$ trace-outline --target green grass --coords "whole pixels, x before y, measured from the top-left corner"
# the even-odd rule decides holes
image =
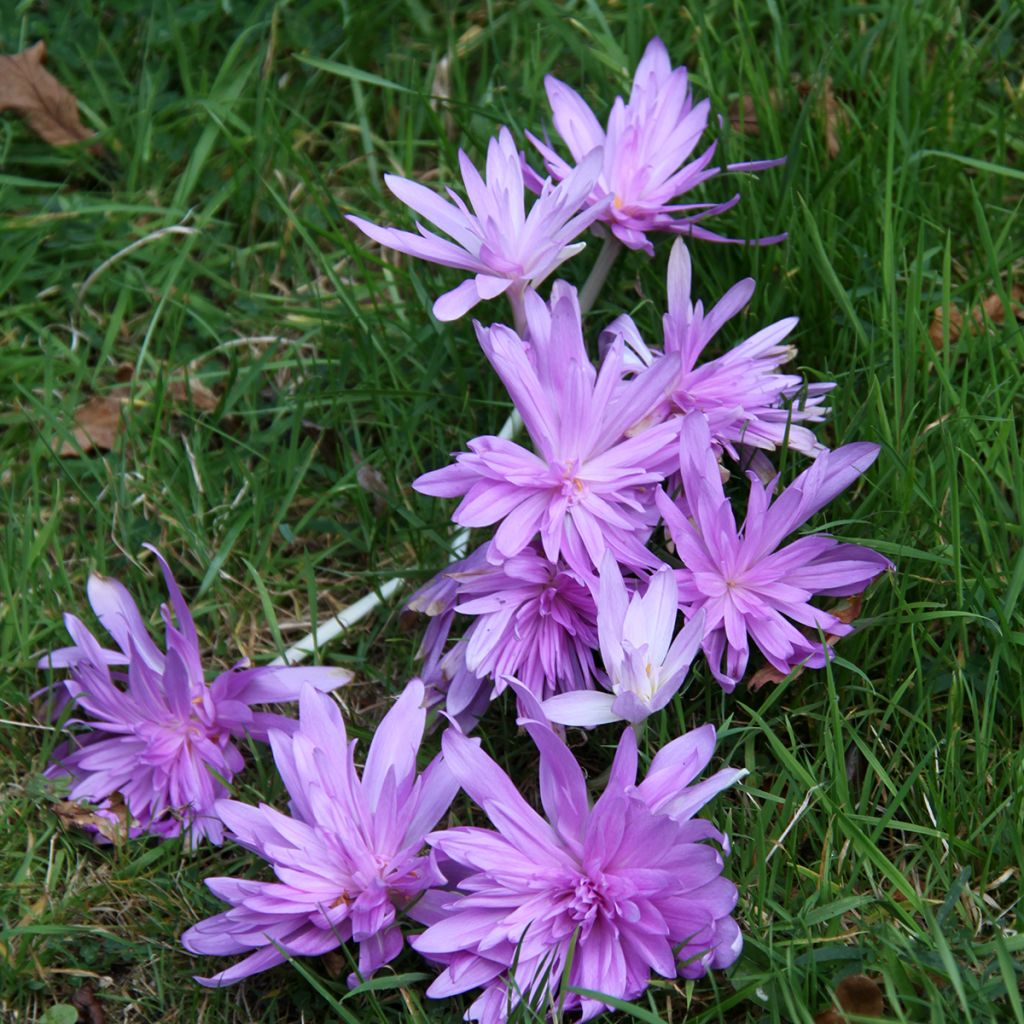
[[[35,727],[27,696],[41,684],[33,663],[63,641],[62,610],[82,611],[89,570],[120,576],[148,609],[162,599],[150,562],[136,561],[143,541],[162,547],[190,598],[212,665],[273,656],[339,607],[396,573],[417,581],[445,562],[449,505],[414,495],[409,481],[503,419],[509,406],[464,323],[443,327],[429,318],[429,302],[458,276],[379,253],[341,218],[352,210],[384,223],[408,222],[380,180],[390,170],[453,184],[458,145],[478,159],[497,124],[536,129],[549,123],[541,80],[553,70],[602,110],[623,89],[648,37],[658,32],[722,113],[743,94],[754,95],[761,136],[722,131],[728,161],[786,153],[786,168],[740,181],[745,199],[721,227],[747,237],[789,228],[789,242],[763,250],[693,245],[697,293],[711,300],[748,273],[760,281],[745,327],[797,313],[802,373],[839,382],[825,441],[877,440],[883,455],[862,483],[828,509],[832,531],[888,553],[899,569],[870,590],[858,634],[840,644],[834,666],[759,692],[723,697],[702,668],[687,693],[647,731],[646,756],[686,725],[721,722],[719,756],[751,773],[710,810],[734,838],[728,871],[739,887],[746,953],[734,969],[695,983],[656,982],[637,1011],[609,1016],[671,1022],[812,1021],[844,974],[863,970],[880,981],[890,1021],[1024,1021],[1019,901],[1024,850],[1022,450],[1024,339],[1011,317],[936,350],[926,336],[933,308],[953,300],[962,310],[1021,281],[1023,13],[1013,2],[905,4],[552,2],[429,5],[421,0],[34,4],[22,1],[0,11],[0,52],[47,40],[50,66],[76,94],[107,155],[48,148],[9,116],[0,125],[0,702],[0,956],[0,1019],[23,1024],[91,982],[110,1021],[457,1021],[464,1007],[425,999],[422,979],[350,996],[319,959],[281,968],[225,992],[205,992],[189,976],[208,969],[176,945],[180,931],[218,908],[201,878],[256,869],[251,857],[233,848],[188,854],[178,843],[99,849],[59,824],[39,777],[57,737]],[[402,629],[394,602],[322,653],[359,673],[345,704],[364,737],[412,668],[417,632]],[[52,451],[83,398],[108,391],[130,371],[134,401],[115,451],[61,460]],[[587,326],[591,335],[623,308],[656,335],[667,244],[653,262],[633,253],[619,262]],[[486,722],[501,757],[522,777],[533,767],[504,710],[493,708]],[[281,797],[267,752],[255,752],[235,791],[250,799]],[[828,159],[819,96],[828,77],[847,116],[837,159]],[[220,396],[212,413],[172,401],[167,383],[186,372]],[[583,755],[595,775],[608,763],[615,730],[596,732]],[[194,233],[159,236],[88,276],[136,240],[181,223]],[[381,473],[387,494],[376,500],[356,479],[362,465]],[[399,975],[424,969],[409,953],[393,965]],[[580,283],[596,248],[566,269]],[[791,76],[811,87],[803,102]]]

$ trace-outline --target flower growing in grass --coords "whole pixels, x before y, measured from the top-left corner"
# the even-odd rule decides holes
[[[261,856],[273,867],[276,881],[266,882],[227,877],[207,878],[206,885],[232,908],[196,924],[181,936],[189,952],[210,955],[249,954],[236,964],[200,982],[211,987],[229,984],[284,962],[287,956],[320,955],[351,939],[359,944],[358,972],[364,979],[397,956],[404,942],[397,915],[430,887],[445,883],[431,854],[423,854],[425,835],[446,811],[459,787],[439,756],[418,776],[416,758],[424,729],[423,684],[413,679],[376,730],[360,778],[354,766],[354,741],[349,744],[340,711],[332,700],[308,687],[301,693],[299,728],[291,734],[271,730],[270,740],[276,764],[291,798],[290,817],[264,804],[257,807],[231,800],[220,800],[215,808],[235,840]],[[352,974],[350,987],[360,979]]]
[[[688,516],[662,491],[656,501],[685,568],[679,574],[679,597],[686,615],[706,614],[704,647],[713,675],[727,692],[732,690],[746,669],[749,655],[748,635],[775,668],[785,673],[800,664],[821,668],[829,652],[818,636],[819,631],[836,636],[848,635],[852,627],[809,603],[813,595],[846,596],[862,591],[880,573],[892,567],[888,559],[866,547],[842,543],[826,535],[805,536],[780,548],[782,541],[866,471],[878,455],[877,445],[856,442],[822,454],[772,501],[774,482],[765,485],[752,476],[744,527],[737,529],[732,508],[724,493],[706,419],[698,412],[684,418],[679,445],[681,478]],[[796,628],[794,622],[810,629],[810,636]]]
[[[488,557],[494,563],[519,554],[539,533],[543,555],[553,563],[562,556],[571,569],[586,577],[599,564],[606,548],[622,563],[632,566],[657,564],[643,545],[655,521],[650,490],[672,468],[671,445],[679,423],[660,424],[630,435],[659,399],[678,366],[678,356],[670,355],[623,385],[623,343],[613,343],[598,372],[589,360],[583,342],[580,312],[574,288],[558,280],[552,288],[550,311],[534,293],[527,294],[526,314],[529,325],[530,348],[507,326],[476,327],[483,350],[509,392],[537,452],[492,435],[474,439],[452,465],[420,476],[412,486],[435,497],[464,497],[451,518],[464,527],[499,525],[490,543]],[[666,465],[653,464],[656,453]]]
[[[447,240],[417,224],[419,234],[376,225],[352,214],[347,218],[381,245],[426,260],[466,271],[475,275],[435,301],[434,314],[441,321],[457,320],[480,301],[508,293],[515,309],[528,285],[536,287],[562,263],[580,251],[586,244],[573,242],[600,215],[608,202],[593,204],[587,200],[601,167],[600,153],[586,154],[560,184],[538,183],[539,196],[527,215],[524,209],[524,183],[521,157],[507,127],[488,146],[485,181],[462,150],[459,159],[469,206],[449,188],[449,203],[423,185],[395,175],[384,175],[388,188],[406,205],[450,236]]]
[[[708,969],[728,967],[739,955],[743,940],[731,914],[737,898],[736,886],[722,876],[722,855],[704,840],[725,840],[709,822],[691,816],[739,773],[721,773],[699,786],[687,786],[709,759],[715,736],[710,726],[675,741],[657,754],[645,783],[636,786],[637,748],[633,730],[623,732],[604,792],[591,808],[584,776],[572,753],[550,728],[529,691],[516,689],[527,717],[522,719],[540,753],[540,793],[546,819],[528,805],[506,773],[471,740],[450,729],[443,738],[444,758],[461,785],[486,814],[494,828],[459,827],[431,834],[427,841],[458,867],[457,892],[432,892],[412,913],[430,926],[410,943],[421,953],[446,965],[427,993],[436,999],[483,987],[465,1017],[491,1024],[507,1020],[509,1007],[523,999],[540,1007],[541,1016],[559,1004],[587,1021],[606,1007],[600,1001],[567,991],[570,985],[630,1001],[640,995],[649,983],[652,971],[666,978],[702,976]]]
[[[540,699],[561,690],[580,690],[590,686],[594,670],[592,651],[597,642],[597,609],[589,588],[581,576],[561,563],[551,563],[533,544],[496,566],[491,566],[460,575],[457,612],[475,617],[466,634],[466,665],[479,676],[493,678],[496,693],[504,689],[506,676],[514,676]]]
[[[676,241],[670,255],[667,278],[668,311],[664,318],[664,355],[646,346],[631,318],[624,314],[611,323],[602,338],[603,342],[622,336],[628,356],[640,370],[675,352],[680,356],[679,370],[658,410],[664,415],[701,411],[707,419],[713,441],[737,459],[739,444],[769,451],[783,445],[812,457],[824,450],[806,423],[822,422],[829,409],[822,404],[833,383],[806,385],[800,375],[778,373],[779,367],[796,356],[796,346],[782,343],[797,325],[797,318],[786,318],[763,329],[720,356],[698,365],[698,359],[721,328],[750,302],[755,286],[752,278],[737,282],[706,315],[701,302],[691,302],[692,267],[688,250],[681,239]]]
[[[561,724],[589,727],[621,720],[637,724],[664,707],[678,691],[703,640],[704,611],[699,611],[672,640],[678,613],[678,591],[675,574],[667,565],[660,568],[651,578],[645,593],[629,595],[615,559],[607,554],[602,562],[597,605],[597,625],[604,672],[597,677],[610,692],[588,690],[555,695],[541,705],[549,720]]]
[[[198,638],[189,609],[164,558],[151,547],[161,567],[174,611],[161,607],[166,627],[166,652],[160,650],[151,638],[135,602],[120,582],[93,574],[88,581],[88,596],[95,614],[117,644],[118,650],[105,650],[77,617],[69,613],[63,618],[74,643],[39,660],[39,668],[67,668],[71,677],[62,682],[62,704],[73,701],[74,717],[67,723],[88,727],[56,751],[48,775],[71,778],[70,800],[105,805],[119,793],[129,813],[129,835],[149,834],[168,839],[186,831],[193,846],[205,837],[216,844],[222,841],[222,825],[212,807],[245,762],[236,741],[249,737],[265,741],[270,728],[288,731],[296,722],[279,714],[254,710],[251,705],[296,700],[304,684],[328,690],[350,681],[352,673],[339,668],[252,668],[243,663],[205,683]]]
[[[648,232],[672,232],[715,242],[742,241],[715,234],[697,223],[729,209],[739,201],[739,194],[724,202],[677,204],[674,200],[722,172],[722,167],[710,166],[717,143],[713,142],[700,156],[690,159],[707,127],[710,108],[708,99],[694,104],[685,67],[672,68],[667,49],[658,37],[651,39],[636,70],[628,103],[616,97],[605,131],[590,108],[573,89],[550,75],[544,80],[556,128],[577,164],[599,147],[604,155],[600,173],[589,195],[588,202],[602,205],[600,220],[608,224],[613,235],[627,247],[654,254]],[[574,173],[573,165],[562,158],[552,147],[527,133],[553,179],[560,180]],[[761,170],[785,162],[778,159],[728,165],[725,170]],[[756,244],[769,244],[785,239],[785,234],[756,240]],[[540,180],[535,175],[527,179],[531,187],[540,188]]]

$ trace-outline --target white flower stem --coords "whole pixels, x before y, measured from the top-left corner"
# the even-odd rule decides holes
[[[331,618],[319,624],[315,630],[287,649],[284,654],[270,663],[275,666],[299,664],[307,659],[313,652],[341,634],[367,616],[404,586],[405,578],[395,577],[382,584],[378,590],[367,594]],[[597,259],[580,293],[579,304],[583,314],[590,312],[623,245],[610,234],[605,240]],[[460,528],[451,541],[451,561],[457,561],[466,556],[470,535],[470,528]],[[521,294],[515,295],[510,292],[508,296],[512,306],[515,328],[522,338],[526,332],[525,309]],[[522,428],[522,420],[517,410],[513,409],[500,429],[498,436],[510,441]]]
[[[602,248],[592,269],[580,293],[579,302],[582,314],[586,314],[593,308],[610,271],[616,260],[622,248],[622,243],[613,235],[609,234],[604,241]]]
[[[524,299],[526,287],[526,281],[510,289],[506,294],[512,309],[514,330],[521,338],[526,338],[527,324]]]

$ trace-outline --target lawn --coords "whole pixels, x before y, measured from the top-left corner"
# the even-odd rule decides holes
[[[842,539],[873,546],[897,566],[868,590],[854,636],[841,640],[832,666],[753,691],[723,694],[701,661],[684,696],[651,721],[641,744],[641,764],[680,731],[709,720],[720,727],[715,761],[750,771],[708,811],[733,840],[725,872],[738,885],[745,952],[735,967],[695,982],[655,980],[642,1002],[608,1020],[811,1023],[849,973],[876,980],[890,1021],[1024,1021],[1020,885],[1024,854],[1024,546],[1022,542],[1024,341],[1010,295],[1023,282],[1024,12],[1011,0],[980,4],[710,0],[689,5],[540,0],[462,4],[426,0],[47,4],[22,0],[0,10],[0,53],[46,40],[49,67],[74,93],[97,145],[50,147],[10,114],[0,118],[0,587],[0,1021],[27,1024],[89,985],[108,1022],[458,1021],[468,1002],[428,1000],[429,967],[409,951],[380,974],[384,987],[347,996],[344,955],[296,961],[228,990],[206,991],[190,979],[212,969],[177,943],[182,930],[221,908],[203,878],[260,871],[256,858],[234,845],[189,852],[181,841],[100,847],[57,815],[43,771],[59,736],[36,717],[29,696],[46,681],[35,662],[66,641],[60,615],[71,610],[95,626],[84,597],[90,570],[121,578],[154,621],[164,590],[144,542],[166,553],[190,601],[210,667],[273,659],[343,607],[397,577],[411,590],[448,562],[453,504],[418,495],[409,484],[478,434],[497,432],[511,408],[464,320],[442,325],[428,311],[459,274],[380,250],[343,218],[348,213],[410,228],[410,215],[382,185],[388,171],[433,185],[458,184],[458,147],[479,163],[499,125],[540,134],[551,125],[542,79],[555,72],[604,115],[654,34],[721,115],[720,152],[728,162],[786,155],[784,168],[709,183],[708,198],[744,197],[716,226],[743,239],[789,231],[786,243],[762,248],[692,243],[696,294],[712,301],[748,274],[759,287],[729,341],[785,316],[798,316],[799,371],[810,381],[837,381],[823,442],[878,442],[875,467],[813,521]],[[396,596],[315,655],[357,673],[341,697],[352,732],[365,742],[414,667],[423,622],[408,622]],[[635,251],[621,256],[585,325],[589,339],[623,310],[658,337],[668,242],[651,259]],[[533,783],[533,747],[517,735],[508,695],[484,719],[485,745],[515,778]],[[73,451],[74,412],[101,395],[122,407],[109,450]],[[253,744],[233,792],[252,802],[283,799],[270,752]],[[569,737],[594,778],[608,766],[616,729]],[[593,244],[562,273],[581,285],[599,249]],[[476,312],[504,319],[497,301]]]

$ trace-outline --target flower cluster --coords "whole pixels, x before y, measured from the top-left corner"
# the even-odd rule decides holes
[[[472,553],[450,564],[409,598],[407,610],[430,618],[418,653],[423,664],[373,734],[361,772],[339,706],[327,692],[350,678],[343,670],[237,667],[205,683],[192,617],[162,557],[173,613],[166,609],[167,653],[155,646],[133,601],[118,583],[93,576],[89,599],[119,650],[104,650],[76,617],[65,618],[75,644],[42,661],[70,671],[62,686],[77,729],[50,770],[71,780],[71,795],[107,815],[122,798],[132,833],[238,843],[265,862],[267,878],[213,877],[206,884],[229,908],[188,928],[181,940],[195,954],[243,958],[198,981],[214,988],[351,941],[359,947],[353,987],[410,947],[439,970],[427,993],[436,999],[475,991],[465,1019],[500,1024],[525,1002],[543,1019],[569,1009],[588,1021],[614,1002],[640,997],[654,976],[691,979],[734,964],[744,945],[736,918],[737,886],[723,875],[730,839],[697,812],[744,773],[727,767],[698,783],[715,750],[715,728],[702,724],[656,750],[640,782],[638,735],[701,675],[731,692],[745,675],[754,646],[776,673],[825,666],[836,640],[854,629],[829,609],[829,600],[859,593],[891,565],[881,554],[819,532],[795,533],[868,470],[880,450],[865,442],[828,449],[814,433],[833,385],[790,373],[796,317],[768,325],[730,345],[719,338],[753,298],[754,281],[739,281],[705,312],[683,237],[670,250],[660,343],[648,342],[632,318],[621,313],[597,332],[597,360],[588,352],[583,319],[615,256],[622,248],[653,254],[657,234],[734,242],[702,225],[739,201],[679,201],[723,172],[763,170],[779,160],[714,166],[715,142],[694,157],[709,124],[710,103],[693,101],[685,68],[673,68],[663,42],[653,39],[640,60],[628,100],[615,99],[605,128],[577,92],[553,77],[545,80],[555,128],[572,159],[528,132],[548,177],[531,168],[507,127],[489,142],[483,174],[459,151],[465,198],[389,174],[384,180],[395,197],[448,238],[417,224],[418,233],[349,218],[378,244],[471,275],[434,302],[434,316],[448,322],[503,294],[511,305],[511,324],[474,322],[476,340],[516,410],[506,430],[468,440],[452,461],[412,481],[425,496],[459,500],[451,518],[463,528],[490,531]],[[504,691],[536,749],[541,814],[472,733]],[[287,811],[227,798],[244,737],[268,742],[289,799]],[[599,796],[592,795],[563,727],[595,728],[625,722]],[[582,250],[588,229],[606,240],[585,290],[556,278],[544,299],[537,287]],[[478,806],[475,826],[445,821],[460,789]],[[439,754],[417,771],[429,724],[443,728]],[[781,450],[797,455],[801,470],[785,487],[774,461]],[[298,699],[298,721],[251,705]]]

